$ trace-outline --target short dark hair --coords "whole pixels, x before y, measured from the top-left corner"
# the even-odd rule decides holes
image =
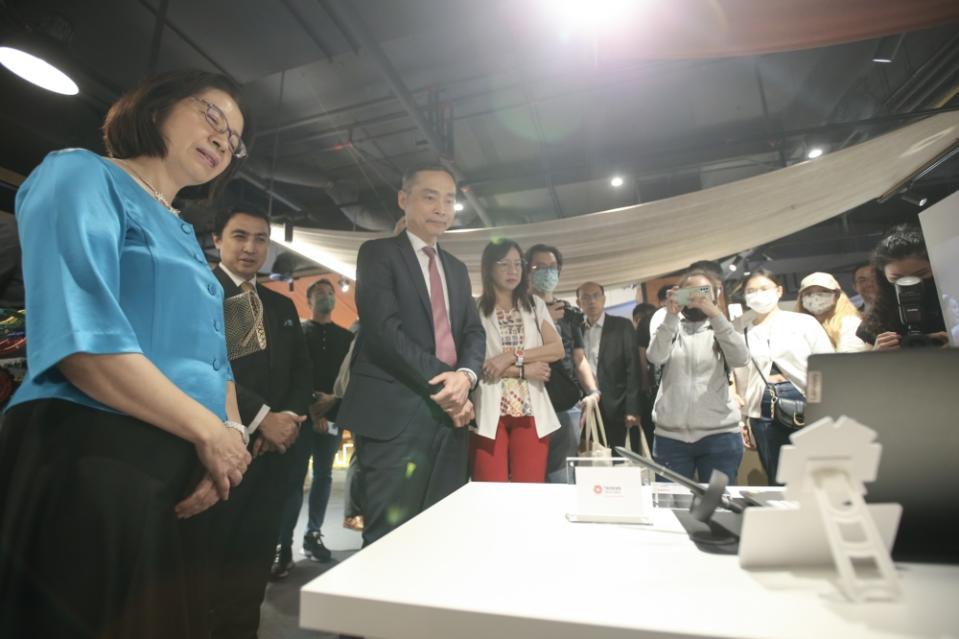
[[[534,245],[527,250],[525,258],[528,269],[532,262],[533,256],[538,253],[551,253],[554,257],[557,263],[559,269],[561,272],[563,265],[563,258],[561,253],[556,247],[549,245],[540,243]]]
[[[478,304],[481,313],[485,316],[491,316],[494,310],[496,302],[496,294],[493,273],[496,266],[496,262],[504,258],[509,251],[515,249],[521,260],[523,255],[521,247],[513,240],[506,238],[501,238],[489,242],[482,253],[481,262],[481,276],[482,290]],[[533,303],[530,296],[527,270],[524,266],[521,270],[521,279],[512,293],[512,302],[516,307],[529,311],[533,311]]]
[[[872,270],[875,268],[872,263],[867,262],[860,265],[856,267],[853,271],[853,277],[855,278],[856,272],[857,274],[860,270],[867,269]]]
[[[673,287],[669,284],[665,284],[658,289],[657,295],[657,299],[659,302],[663,302],[667,299],[668,295],[668,291]]]
[[[313,296],[317,288],[321,285],[327,285],[335,292],[335,288],[333,284],[329,279],[325,278],[320,278],[313,283],[309,286],[306,292],[306,296],[308,300]]]
[[[271,218],[268,212],[258,207],[243,205],[235,205],[233,206],[220,208],[215,214],[213,233],[218,237],[222,236],[223,231],[229,220],[236,215],[243,214],[259,218],[265,220],[268,226],[271,224]]]
[[[636,305],[632,311],[632,316],[634,320],[637,316],[654,312],[657,310],[657,307],[649,303],[644,302]]]
[[[605,296],[605,288],[601,284],[592,281],[588,281],[581,284],[576,290],[576,297],[578,300],[582,288],[592,285],[597,286],[600,288],[602,294]]]
[[[178,102],[209,89],[217,89],[229,95],[238,105],[245,121],[242,138],[248,148],[252,145],[253,127],[241,97],[239,84],[225,75],[196,70],[178,70],[152,76],[124,94],[111,105],[102,126],[104,145],[109,156],[118,159],[128,159],[143,156],[164,158],[168,151],[160,129],[172,109]],[[232,157],[226,170],[209,183],[201,187],[197,193],[211,200],[218,196],[243,165],[243,160]]]
[[[409,192],[419,173],[429,171],[443,172],[450,176],[456,186],[457,179],[450,170],[441,164],[434,162],[417,164],[410,166],[404,173],[402,179],[401,190]]]

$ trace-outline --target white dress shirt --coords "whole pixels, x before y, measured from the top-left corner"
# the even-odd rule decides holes
[[[586,320],[583,336],[587,360],[593,370],[594,375],[598,375],[598,361],[602,331],[606,315],[604,311],[594,324],[590,324],[589,319]]]

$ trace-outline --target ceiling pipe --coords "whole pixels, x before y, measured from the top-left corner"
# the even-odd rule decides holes
[[[348,2],[323,2],[324,6],[352,35],[359,44],[368,54],[381,73],[395,95],[439,158],[440,162],[452,175],[459,184],[467,181],[465,177],[450,159],[443,156],[444,145],[437,134],[429,125],[412,95],[394,68],[379,44],[371,34],[352,3]],[[472,208],[486,226],[493,226],[492,218],[467,186],[460,189]]]

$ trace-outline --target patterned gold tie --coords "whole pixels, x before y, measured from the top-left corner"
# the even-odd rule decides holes
[[[267,348],[267,342],[263,318],[263,310],[262,303],[253,284],[247,280],[240,285],[240,289],[246,294],[250,295],[250,300],[254,315],[254,328],[256,333],[256,337],[261,350]]]

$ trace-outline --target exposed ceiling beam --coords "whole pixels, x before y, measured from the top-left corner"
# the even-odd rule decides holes
[[[413,96],[360,16],[351,1],[322,3],[326,9],[337,16],[370,57],[389,85],[391,89],[439,157],[440,161],[451,173],[457,182],[466,183],[466,178],[449,157],[444,157],[443,153],[445,146],[437,134],[427,122]],[[470,205],[486,226],[493,226],[492,218],[467,186],[461,189]]]
[[[208,62],[223,74],[232,78],[233,76],[222,66],[218,63],[204,50],[193,40],[174,24],[156,8],[144,0],[140,0],[140,4],[143,6],[155,16],[161,16],[164,24],[189,46]]]
[[[327,59],[328,62],[333,63],[333,56],[329,47],[309,24],[305,17],[296,5],[290,0],[280,0],[288,11],[294,18],[304,32],[306,33]]]

